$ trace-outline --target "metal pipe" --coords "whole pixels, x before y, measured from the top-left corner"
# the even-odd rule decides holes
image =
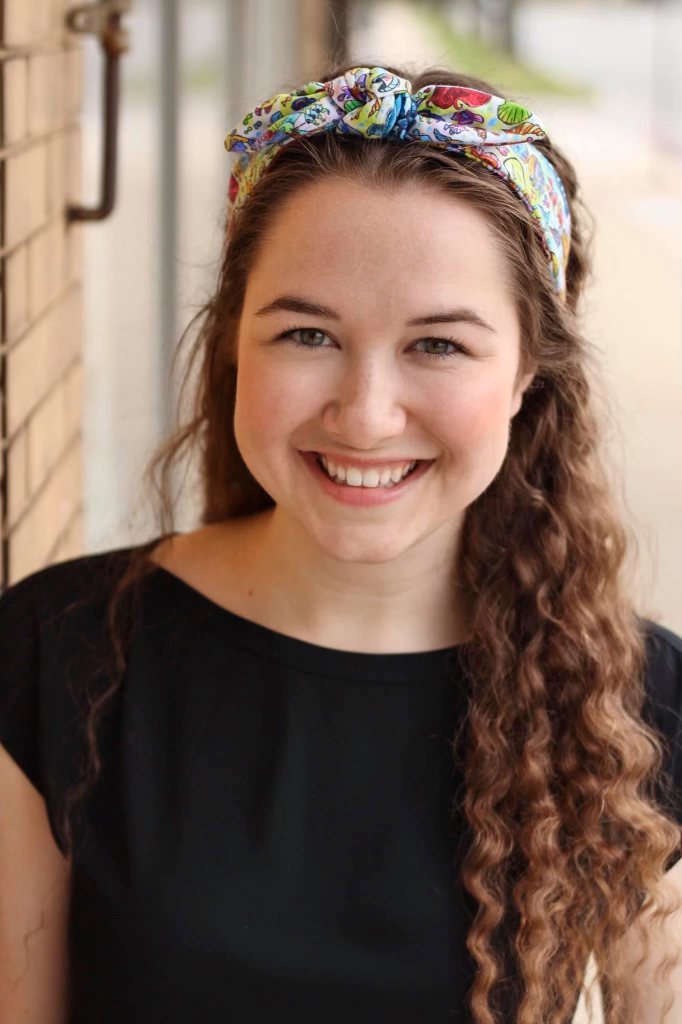
[[[66,26],[70,32],[98,35],[104,58],[103,91],[103,125],[102,129],[103,149],[100,194],[100,204],[91,208],[73,204],[67,206],[66,217],[68,223],[79,222],[100,221],[108,217],[114,208],[116,196],[118,149],[119,94],[120,56],[128,51],[129,45],[128,33],[121,23],[122,16],[131,10],[131,0],[103,0],[98,4],[91,4],[71,9],[66,16]]]

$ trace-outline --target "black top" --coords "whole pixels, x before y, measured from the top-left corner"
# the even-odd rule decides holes
[[[72,1020],[81,1024],[269,1022],[285,1010],[300,1024],[376,1020],[400,1024],[469,1022],[465,1003],[475,965],[464,943],[477,906],[456,879],[467,833],[462,817],[449,815],[450,798],[463,781],[449,745],[466,712],[466,682],[457,647],[425,653],[371,654],[332,650],[287,636],[227,611],[167,571],[159,568],[145,580],[125,678],[99,733],[104,774],[76,820],[70,941],[75,1005]],[[81,742],[70,684],[92,673],[104,651],[105,607],[112,579],[130,548],[58,563],[21,580],[0,597],[0,740],[45,799],[56,839],[57,800],[77,777]],[[645,619],[647,630],[647,718],[666,740],[666,770],[674,784],[672,812],[682,824],[682,638]]]

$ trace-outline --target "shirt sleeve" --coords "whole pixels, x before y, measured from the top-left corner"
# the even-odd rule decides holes
[[[647,658],[645,669],[645,701],[642,714],[646,723],[655,729],[663,745],[663,784],[656,787],[656,796],[666,811],[682,826],[682,638],[658,623],[643,620],[646,628]],[[666,866],[666,872],[681,858],[682,850],[672,855]]]
[[[62,815],[62,799],[80,779],[85,748],[83,721],[83,689],[102,669],[106,651],[106,608],[112,585],[125,564],[130,548],[81,557],[46,566],[0,593],[0,742],[43,798],[57,845],[64,851],[59,825]]]
[[[41,766],[39,734],[40,638],[34,596],[35,585],[32,577],[28,577],[0,594],[0,742],[37,790],[44,795],[44,783]]]
[[[48,566],[26,577],[0,594],[0,742],[45,801],[49,822],[57,845],[65,852],[59,825],[62,797],[79,779],[78,763],[82,755],[79,708],[70,686],[74,675],[87,670],[86,655],[92,646],[102,616],[99,608],[95,608],[94,621],[88,616],[89,602],[78,614],[77,603],[95,590],[96,581],[102,574],[101,560],[82,558]]]

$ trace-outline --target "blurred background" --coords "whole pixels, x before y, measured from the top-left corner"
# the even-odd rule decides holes
[[[142,487],[142,472],[156,444],[170,428],[182,363],[170,381],[170,363],[181,333],[211,293],[217,274],[226,188],[233,157],[224,151],[223,136],[252,104],[314,78],[329,53],[364,64],[396,63],[414,71],[431,64],[480,75],[541,115],[552,137],[576,165],[595,224],[595,271],[583,305],[585,332],[599,353],[605,386],[605,441],[617,499],[640,548],[631,569],[641,609],[678,633],[682,630],[682,7],[677,0],[357,0],[134,0],[124,20],[130,35],[130,50],[122,59],[117,203],[108,220],[79,228],[84,322],[82,349],[82,503],[80,550],[93,552],[140,542],[156,535],[149,494]],[[94,37],[82,39],[78,201],[93,202],[98,196],[102,138],[102,53]],[[178,530],[199,525],[191,466],[180,497]],[[63,546],[56,553],[63,558],[75,549]]]

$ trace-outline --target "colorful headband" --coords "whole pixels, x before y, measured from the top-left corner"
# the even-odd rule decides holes
[[[456,150],[479,162],[504,180],[524,203],[535,220],[558,294],[565,299],[565,273],[570,243],[570,212],[562,183],[551,162],[531,143],[547,135],[539,119],[524,107],[498,97],[461,86],[427,85],[412,95],[410,82],[380,67],[357,67],[326,83],[312,81],[287,94],[279,94],[258,105],[231,130],[225,140],[225,149],[244,153],[234,164],[229,185],[230,210],[238,209],[282,147],[307,135],[333,130],[341,134],[422,142],[448,150]]]

